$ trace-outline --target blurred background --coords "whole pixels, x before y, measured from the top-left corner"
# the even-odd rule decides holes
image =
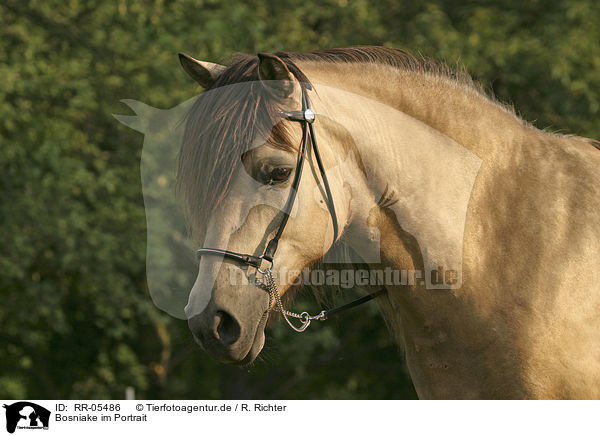
[[[0,398],[77,399],[122,399],[128,386],[134,387],[137,398],[272,399],[391,399],[416,398],[400,350],[391,340],[373,304],[299,335],[279,321],[271,327],[263,359],[248,369],[225,366],[212,361],[193,342],[185,321],[174,319],[154,307],[145,285],[146,227],[139,172],[143,135],[115,121],[111,113],[131,114],[119,99],[132,98],[160,108],[171,108],[201,91],[181,69],[176,53],[183,51],[201,60],[220,61],[235,52],[299,51],[364,44],[393,46],[445,61],[455,68],[464,68],[501,100],[514,105],[521,116],[543,129],[600,138],[600,4],[595,0],[472,1],[458,0],[382,0],[374,3],[363,0],[247,0],[46,1],[1,0],[0,15]]]

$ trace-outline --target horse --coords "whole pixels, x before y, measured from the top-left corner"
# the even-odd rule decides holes
[[[416,392],[421,399],[525,399],[600,398],[600,156],[598,140],[541,131],[518,117],[513,109],[490,96],[465,73],[457,73],[440,62],[414,56],[402,50],[380,47],[356,47],[299,53],[283,52],[254,56],[238,54],[227,67],[179,54],[183,69],[205,90],[189,110],[177,167],[177,193],[186,214],[191,235],[199,244],[259,256],[283,219],[287,221],[270,269],[278,274],[271,280],[281,296],[295,292],[298,274],[342,246],[360,255],[371,268],[413,272],[413,281],[385,281],[385,295],[376,299],[395,339],[403,349]],[[185,311],[193,337],[213,357],[223,362],[247,366],[258,356],[265,342],[265,324],[277,305],[260,280],[231,284],[232,270],[256,278],[266,271],[264,265],[244,266],[223,256],[202,256]],[[304,95],[310,98],[310,107],[316,116],[313,125],[331,196],[324,191],[324,174],[319,174],[315,153],[304,153],[307,164],[291,211],[273,206],[284,203],[295,175],[304,126],[280,115],[303,108]],[[335,215],[326,207],[330,198],[335,205]]]

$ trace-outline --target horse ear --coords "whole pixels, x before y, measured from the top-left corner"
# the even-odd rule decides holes
[[[276,97],[282,99],[287,99],[291,97],[295,89],[295,79],[281,58],[271,54],[263,53],[258,53],[259,65],[258,74],[259,78],[267,89]]]
[[[226,68],[225,66],[209,62],[199,61],[184,53],[179,53],[179,58],[182,66],[185,71],[189,75],[199,84],[203,87],[206,88],[213,84],[218,77]]]

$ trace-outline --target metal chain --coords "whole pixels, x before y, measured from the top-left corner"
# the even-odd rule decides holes
[[[279,293],[270,268],[263,271],[259,270],[264,276],[266,281],[265,285],[269,294],[269,311],[274,297],[277,305],[277,308],[282,314],[285,320],[292,329],[298,332],[304,332],[310,324],[312,320],[325,320],[325,311],[313,316],[308,314],[308,312],[296,313],[285,310],[282,303]],[[301,327],[296,327],[289,319],[288,317],[292,317],[300,319],[302,323]]]

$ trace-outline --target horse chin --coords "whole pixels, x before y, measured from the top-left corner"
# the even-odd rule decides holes
[[[252,344],[248,352],[244,358],[239,361],[233,362],[236,365],[242,366],[246,366],[252,364],[256,358],[260,353],[264,345],[265,341],[265,328],[268,317],[266,313],[262,318],[258,324]]]

